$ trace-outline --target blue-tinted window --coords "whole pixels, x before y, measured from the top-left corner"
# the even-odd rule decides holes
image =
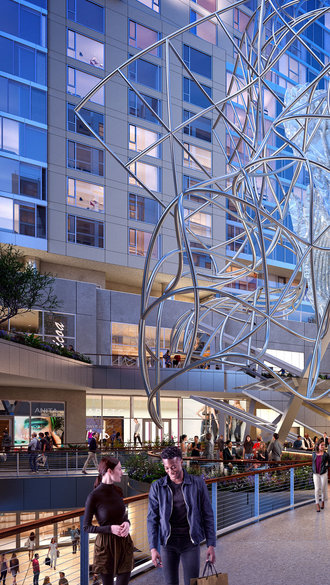
[[[5,38],[0,36],[0,70],[29,80],[46,86],[46,54],[42,52]]]
[[[104,32],[104,8],[98,4],[89,0],[67,0],[67,6],[68,18],[87,27],[93,29],[102,33]]]
[[[158,202],[152,199],[144,197],[139,195],[133,194],[129,194],[129,219],[151,223],[155,224],[158,221],[160,213],[160,207]]]
[[[46,130],[41,129],[8,118],[0,117],[0,149],[10,153],[45,162],[47,161],[47,137]]]
[[[103,150],[77,143],[69,140],[68,143],[68,158],[67,162],[68,168],[72,168],[78,170],[101,176],[104,176],[104,154]]]
[[[154,89],[160,91],[161,87],[161,68],[158,66],[143,59],[138,59],[132,63],[128,67],[128,76],[130,80],[141,84]]]
[[[196,83],[192,80],[185,77],[183,79],[183,100],[204,108],[208,107],[211,103],[209,99],[203,93]],[[207,94],[212,98],[212,91],[211,87],[201,84],[201,85]]]
[[[135,93],[133,90],[129,89],[129,114],[145,120],[159,124],[159,122],[156,117]],[[150,106],[155,113],[161,118],[161,100],[147,95],[145,94],[141,94],[144,99]]]
[[[183,191],[185,191],[188,189],[197,185],[201,182],[201,180],[187,175],[183,175]],[[198,203],[204,203],[205,199],[194,194],[189,194],[188,197],[190,201]]]
[[[31,42],[46,47],[46,17],[39,12],[10,0],[1,0],[1,29],[5,32],[9,33],[15,36],[19,36]]]
[[[18,36],[19,32],[18,26],[19,14],[19,4],[11,0],[2,0],[1,5],[1,29],[6,32],[13,35]]]
[[[195,249],[202,248],[202,245],[197,242],[192,242],[190,243],[193,260],[194,265],[201,268],[210,269],[212,268],[212,261],[211,256],[206,253],[199,252]],[[183,260],[184,264],[188,264],[188,257],[185,251],[183,255]]]
[[[7,158],[0,156],[0,190],[3,192],[16,194],[46,200],[46,168],[38,166],[20,162],[17,160]]]
[[[89,126],[102,138],[104,137],[104,115],[100,113],[90,110],[86,108],[81,108],[80,113]],[[74,132],[88,136],[93,136],[84,123],[75,115],[74,110],[75,106],[71,104],[67,104],[67,128],[69,131]]]
[[[103,226],[103,222],[87,219],[72,215],[68,215],[68,242],[97,247],[102,248],[104,247],[104,239],[103,235],[104,231]]]
[[[191,47],[187,45],[183,45],[183,59],[186,64],[192,72],[197,73],[206,77],[210,79],[212,78],[212,58],[211,56]]]
[[[43,123],[47,123],[47,115],[46,111],[47,101],[47,96],[46,92],[32,87],[0,76],[0,110],[18,116],[31,119],[38,122]]]
[[[46,131],[29,125],[25,125],[24,148],[24,156],[28,158],[39,160],[45,162],[47,161],[47,136]]]
[[[212,125],[211,120],[203,116],[201,116],[196,120],[184,127],[184,133],[208,142],[211,142],[212,130]],[[185,121],[192,117],[195,114],[192,112],[187,110],[183,110],[183,121]]]

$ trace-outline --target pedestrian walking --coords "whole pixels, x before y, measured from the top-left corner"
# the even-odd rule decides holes
[[[268,447],[267,451],[269,455],[269,460],[280,462],[281,460],[281,456],[283,448],[283,447],[280,441],[279,442],[279,437],[278,433],[273,433],[273,438]],[[260,448],[260,444],[259,443],[258,449]]]
[[[128,585],[133,564],[133,543],[129,533],[130,527],[121,489],[113,484],[120,482],[123,474],[120,461],[112,457],[105,457],[100,460],[98,477],[94,485],[94,489],[89,495],[85,503],[84,531],[97,534],[94,551],[94,562],[92,568],[92,572],[101,576],[103,585],[113,585],[115,575],[116,577],[116,585]],[[93,515],[97,518],[98,525],[92,525]]]
[[[19,571],[19,560],[15,552],[13,552],[10,561],[10,571],[13,578],[13,582],[12,585],[16,585],[16,578],[17,574]]]
[[[58,554],[58,546],[55,538],[53,537],[52,536],[50,543],[48,551],[48,553],[47,553],[50,559],[50,567],[53,567],[55,571],[56,567],[56,563]]]
[[[74,525],[70,531],[70,532],[72,547],[72,554],[76,554],[79,537],[80,536],[76,527]]]
[[[163,567],[165,583],[171,585],[179,583],[179,563],[182,562],[184,577],[184,585],[190,585],[190,580],[199,576],[200,564],[200,544],[205,538],[207,549],[206,558],[213,563],[215,562],[215,554],[216,538],[212,506],[206,485],[202,477],[188,474],[183,468],[182,453],[178,447],[171,446],[164,449],[161,454],[166,476],[153,482],[150,489],[147,522],[148,537],[152,561],[155,567]]]
[[[50,581],[50,577],[49,576],[45,576],[43,583],[43,585],[52,585]]]
[[[27,548],[29,557],[29,561],[31,561],[33,559],[33,555],[36,547],[36,540],[35,533],[33,532],[31,532],[25,544],[25,545]]]
[[[69,585],[68,581],[65,576],[65,573],[63,572],[59,572],[59,577],[60,575],[59,581],[59,585]]]
[[[95,436],[96,436],[96,432],[92,432],[92,437],[89,444],[89,449],[88,456],[84,464],[82,471],[83,474],[87,474],[86,468],[91,460],[93,462],[95,467],[98,468],[98,464],[96,452],[97,450],[97,444]]]
[[[49,466],[48,461],[47,450],[49,446],[49,443],[45,437],[45,436],[43,432],[39,432],[40,451],[43,459],[43,468],[44,466],[45,471],[49,473]]]
[[[37,471],[37,466],[36,462],[38,454],[38,450],[40,446],[37,437],[37,433],[33,432],[31,436],[31,440],[29,444],[28,445],[29,461],[30,467],[32,473],[36,473]]]
[[[141,447],[142,447],[142,443],[140,434],[141,424],[139,423],[137,418],[134,418],[135,427],[134,428],[134,447],[136,447],[136,443],[137,441],[139,442]]]
[[[7,574],[8,570],[8,565],[5,554],[1,554],[0,567],[0,572],[1,570],[0,577],[0,585],[1,583],[1,582],[5,585],[6,581]]]
[[[315,449],[312,455],[312,463],[313,479],[315,491],[315,499],[317,513],[318,512],[325,507],[325,501],[327,498],[328,468],[330,461],[330,457],[326,451],[325,452],[326,446],[325,440],[321,438],[316,445]]]
[[[37,585],[39,584],[40,568],[39,559],[39,555],[40,554],[36,553],[32,561],[33,577],[33,585]]]

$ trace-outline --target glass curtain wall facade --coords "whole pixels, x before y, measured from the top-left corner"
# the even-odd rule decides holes
[[[1,0],[0,38],[0,237],[3,242],[22,245],[33,248],[46,249],[47,235],[47,0],[38,0],[27,3],[10,0]]]

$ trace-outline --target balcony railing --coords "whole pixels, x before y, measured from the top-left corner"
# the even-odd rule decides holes
[[[307,463],[297,464],[257,470],[226,477],[206,480],[214,513],[216,530],[218,536],[243,526],[266,518],[274,514],[287,511],[296,506],[313,503],[314,494],[311,465]],[[65,513],[47,517],[20,525],[6,527],[0,530],[0,552],[5,553],[8,563],[13,551],[19,560],[20,568],[17,578],[17,585],[32,582],[32,569],[25,543],[31,531],[36,533],[36,548],[34,552],[38,552],[41,572],[40,577],[50,576],[51,582],[58,582],[58,571],[63,571],[70,585],[86,585],[97,582],[89,569],[92,562],[94,535],[84,534],[82,524],[83,508]],[[148,501],[148,493],[125,499],[131,524],[131,533],[135,547],[135,563],[133,575],[152,567],[150,559],[146,528],[146,520]],[[56,560],[56,569],[44,564],[48,553],[50,540],[53,536],[57,539],[60,555]],[[69,530],[80,525],[80,539],[76,554],[74,554]],[[6,516],[2,516],[2,527],[6,521]]]

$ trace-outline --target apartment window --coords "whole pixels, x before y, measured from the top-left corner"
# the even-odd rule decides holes
[[[90,183],[72,178],[68,178],[67,185],[68,192],[67,199],[68,204],[82,208],[100,212],[104,212],[104,188],[103,186]]]
[[[129,114],[145,120],[159,124],[160,123],[156,117],[152,112],[136,94],[132,89],[129,89]],[[140,94],[143,98],[156,114],[161,118],[161,100],[144,94]]]
[[[46,207],[35,205],[30,205],[2,197],[0,197],[0,229],[4,229],[10,231],[23,235],[41,238],[46,238]]]
[[[46,168],[25,163],[16,160],[3,157],[0,157],[0,191],[10,193],[31,197],[46,200]]]
[[[130,124],[129,125],[129,149],[134,150],[138,152],[142,151],[156,142],[159,138],[159,134],[155,132]],[[161,149],[160,145],[150,150],[147,154],[153,157],[159,158]]]
[[[217,41],[217,32],[216,25],[209,21],[203,22],[205,23],[198,24],[190,29],[190,33],[215,45],[216,45]],[[196,22],[202,16],[192,9],[190,9],[190,23]]]
[[[130,81],[133,81],[159,91],[161,90],[161,67],[150,62],[140,58],[136,60],[128,66],[128,77]]]
[[[187,125],[183,129],[184,133],[199,139],[209,142],[211,142],[212,133],[211,135],[212,125],[211,120],[201,115],[199,118]],[[195,115],[193,111],[183,110],[183,121],[188,120]]]
[[[234,29],[239,30],[243,34],[246,30],[250,17],[247,15],[241,10],[237,8],[234,8],[234,21],[233,23]]]
[[[195,242],[191,242],[190,245],[193,260],[194,266],[207,269],[211,269],[212,265],[212,260],[210,255],[206,253],[197,251],[200,249],[204,249],[201,243]],[[188,264],[188,259],[185,251],[183,257],[184,264]]]
[[[93,137],[93,135],[86,126],[75,114],[74,110],[75,105],[67,103],[67,128],[69,131],[84,135]],[[88,125],[103,139],[104,135],[104,115],[85,108],[80,109],[80,113]]]
[[[0,150],[10,153],[46,162],[47,158],[47,136],[46,131],[14,120],[5,118],[0,116]]]
[[[188,189],[197,185],[201,182],[200,179],[195,178],[185,175],[183,175],[183,191],[185,191]],[[188,195],[188,199],[192,202],[200,203],[204,203],[205,199],[201,197],[192,193]]]
[[[195,159],[206,169],[210,171],[212,167],[212,155],[211,151],[207,150],[191,144],[184,143],[184,145]],[[200,170],[200,168],[198,165],[187,152],[184,151],[183,165],[187,167]]]
[[[139,2],[158,13],[159,13],[160,9],[160,0],[136,0]]]
[[[67,13],[68,19],[72,20],[78,23],[102,33],[104,32],[104,7],[96,3],[89,0],[67,0]]]
[[[160,34],[156,31],[133,21],[129,19],[129,45],[138,49],[144,49],[150,46],[159,40]],[[148,53],[157,57],[161,57],[161,47],[157,47]]]
[[[91,220],[72,215],[68,215],[68,242],[91,246],[100,248],[104,248],[103,226],[103,222]]]
[[[71,168],[101,176],[104,176],[104,154],[103,150],[92,147],[79,143],[68,140],[68,159],[67,164],[68,168]]]
[[[147,252],[150,240],[152,235],[151,233],[129,228],[129,254],[145,257]],[[152,259],[159,259],[160,253],[160,236],[159,236],[153,248],[152,255]]]
[[[159,192],[160,190],[160,168],[155,166],[140,162],[135,162],[129,166],[130,169],[137,177],[143,184],[148,189]],[[129,176],[129,184],[141,186],[133,177]]]
[[[1,29],[5,32],[15,36],[20,37],[32,43],[46,47],[46,16],[26,6],[10,0],[1,0]]]
[[[148,223],[156,224],[160,216],[160,212],[159,203],[155,200],[138,195],[130,193],[129,196],[129,219],[140,221]]]
[[[186,218],[186,222],[189,227],[197,236],[208,237],[212,237],[212,215],[200,212],[196,212],[192,213],[192,210],[184,209],[184,214]]]
[[[190,0],[210,12],[212,12],[216,11],[216,0]]]
[[[0,110],[21,117],[30,119],[42,123],[47,123],[47,94],[43,91],[30,86],[0,76]]]
[[[249,253],[249,247],[246,243],[247,239],[246,234],[241,226],[229,224],[228,223],[226,227],[227,235],[227,240],[231,240],[233,238],[238,238],[226,245],[227,250],[233,251],[235,252],[240,250],[243,253]]]
[[[100,82],[100,78],[83,72],[68,66],[67,71],[67,94],[74,95],[79,97],[83,97],[93,88]],[[100,88],[89,101],[102,105],[104,105],[104,87]]]
[[[200,107],[205,108],[211,105],[211,102],[208,98],[202,91],[197,84],[191,79],[184,77],[183,80],[183,100]],[[212,97],[212,88],[203,84],[200,84],[201,86],[210,98]]]
[[[47,55],[46,53],[23,45],[15,41],[0,36],[0,70],[4,72],[12,74],[37,83],[42,85],[46,85]]]
[[[183,45],[183,59],[185,63],[189,68],[193,72],[202,75],[207,78],[212,79],[212,58],[211,56],[192,47],[187,45]]]
[[[88,64],[98,68],[104,69],[104,46],[103,44],[77,32],[68,29],[67,34],[67,56]]]

